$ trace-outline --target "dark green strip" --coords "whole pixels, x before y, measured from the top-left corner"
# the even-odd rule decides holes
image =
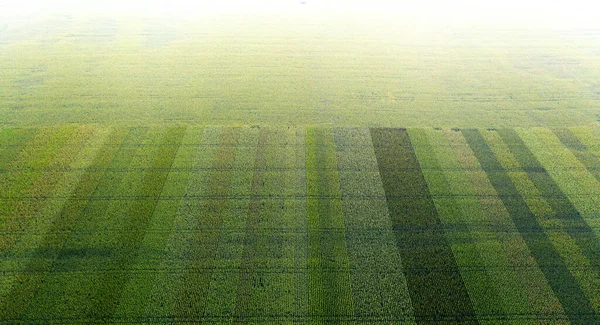
[[[544,274],[555,294],[561,303],[572,324],[598,324],[598,319],[594,316],[595,312],[586,296],[543,230],[538,221],[525,202],[512,182],[507,172],[503,170],[501,165],[480,133],[476,130],[464,130],[463,133],[469,145],[475,154],[492,185],[497,192],[541,270]],[[534,165],[533,156],[528,156],[528,150],[525,146],[515,147],[515,139],[511,137],[509,132],[505,132],[507,144],[517,151],[515,155],[523,162],[523,168]],[[539,179],[533,182],[541,182]]]
[[[107,272],[99,279],[98,288],[96,295],[95,304],[90,316],[95,319],[105,319],[112,316],[118,305],[122,292],[131,274],[128,268],[129,263],[135,261],[137,252],[146,233],[149,223],[157,204],[169,171],[185,132],[185,127],[172,127],[167,131],[159,151],[153,159],[151,167],[153,170],[148,171],[144,176],[139,193],[153,199],[147,200],[135,200],[128,213],[126,222],[124,226],[125,231],[121,232],[118,242],[120,246],[111,253],[112,258],[108,260],[107,269],[119,270],[115,273]]]
[[[565,225],[565,229],[568,234],[575,239],[577,245],[585,256],[600,275],[600,242],[594,231],[590,227],[568,198],[527,147],[522,140],[514,130],[509,129],[507,130],[500,130],[499,133],[513,154],[517,159],[523,168],[527,168],[527,170],[535,170],[539,172],[528,171],[527,174],[536,187],[549,204],[554,212],[557,218],[561,219]]]
[[[413,315],[410,297],[403,271],[398,266],[399,255],[397,250],[395,237],[390,224],[384,192],[377,169],[377,163],[371,140],[369,128],[335,128],[334,133],[342,201],[342,208],[345,227],[347,248],[349,259],[351,284],[354,304],[354,314],[358,318],[376,315],[383,321],[401,317],[409,317]]]
[[[84,206],[83,210],[69,220],[61,219],[53,228],[58,232],[62,232],[55,243],[57,247],[48,252],[54,255],[52,265],[43,287],[32,300],[25,316],[33,318],[46,317],[85,317],[88,311],[95,304],[91,299],[96,288],[94,284],[100,273],[90,274],[84,277],[74,275],[64,276],[56,275],[82,268],[86,268],[101,261],[90,256],[105,256],[110,250],[110,246],[103,245],[99,246],[94,243],[105,235],[98,236],[96,232],[86,232],[90,229],[100,229],[96,227],[104,221],[108,221],[116,215],[110,210],[118,204],[110,201],[97,201],[92,198],[97,197],[100,190],[108,187],[114,190],[121,188],[122,183],[128,179],[128,173],[122,173],[116,177],[109,177],[111,168],[123,166],[129,166],[139,154],[140,150],[132,148],[128,144],[142,142],[149,130],[145,127],[137,127],[129,129],[125,137],[119,136],[117,140],[122,141],[110,161],[102,160],[103,166],[99,169],[99,182],[96,187],[87,191],[85,197],[79,199]],[[92,197],[88,199],[90,192]]]
[[[50,274],[56,260],[60,255],[63,247],[76,225],[76,220],[85,214],[85,209],[92,200],[83,200],[78,197],[93,192],[100,182],[105,170],[114,158],[119,148],[109,145],[103,145],[91,164],[95,168],[90,168],[85,172],[73,193],[74,196],[67,201],[46,235],[42,240],[39,246],[35,251],[24,270],[19,276],[19,281],[14,285],[6,299],[0,302],[0,320],[11,320],[20,319],[24,314],[33,297],[45,286],[44,281]],[[111,136],[118,139],[124,136],[116,129]]]
[[[482,272],[465,272],[461,274],[469,290],[475,310],[480,314],[506,315],[505,307],[506,303],[504,297],[500,295],[492,276],[485,270],[485,265],[490,262],[481,256],[481,251],[477,249],[482,240],[477,233],[473,232],[464,220],[465,214],[466,201],[458,201],[452,195],[452,185],[448,180],[446,173],[442,172],[436,173],[425,171],[425,175],[430,177],[430,185],[438,193],[449,194],[446,198],[439,200],[433,200],[443,220],[450,220],[453,230],[448,231],[445,223],[440,230],[446,230],[446,237],[451,245],[456,245],[463,248],[462,264],[460,257],[456,257],[458,264],[471,266],[476,265],[484,266]],[[435,170],[442,170],[443,158],[437,157],[427,136],[423,134],[419,144],[418,151],[430,154],[420,156],[422,163]],[[468,259],[463,257],[468,251]],[[424,159],[428,160],[427,164]],[[413,132],[413,140],[415,135]]]
[[[246,225],[243,257],[240,268],[240,280],[237,288],[236,297],[236,304],[234,309],[235,323],[245,323],[248,316],[254,316],[251,309],[252,291],[255,284],[255,276],[257,265],[256,257],[260,253],[261,243],[268,239],[268,234],[262,233],[259,229],[263,190],[264,178],[266,167],[265,155],[266,151],[267,133],[266,129],[262,128],[259,137],[257,150],[255,158],[254,171],[251,187],[251,196],[246,219]]]
[[[440,220],[407,132],[403,129],[377,129],[371,129],[371,135],[396,240],[399,249],[416,319],[420,323],[427,323],[433,321],[458,321],[474,324],[478,323],[471,301],[452,252],[450,245],[442,232],[425,230],[430,226],[440,226]],[[406,226],[424,227],[424,232],[404,232],[400,230]],[[405,198],[397,198],[398,195],[413,197]],[[407,167],[414,170],[406,170]]]
[[[57,155],[68,141],[69,137],[75,132],[75,128],[71,127],[64,127],[60,128],[49,128],[39,132],[39,137],[30,142],[39,142],[36,147],[32,147],[22,146],[14,155],[11,159],[12,163],[7,166],[8,170],[1,174],[0,184],[3,186],[2,191],[2,196],[7,197],[14,197],[31,195],[32,193],[41,189],[38,183],[44,175],[43,169],[52,164]],[[0,202],[0,216],[5,215],[11,215],[17,211],[15,205],[18,201],[8,200]],[[3,230],[23,230],[22,223],[26,221],[25,218],[8,218],[6,224],[2,225]],[[12,246],[12,242],[5,242],[6,238],[0,238],[0,251],[7,252]],[[23,165],[35,165],[36,168],[29,169],[27,168],[11,170],[11,167],[24,167],[22,166],[11,166],[20,164]]]
[[[575,156],[598,181],[600,181],[600,160],[592,153],[588,151],[586,146],[567,128],[562,128],[552,130],[559,139]]]
[[[191,212],[198,217],[198,228],[192,237],[193,241],[190,245],[188,272],[184,276],[181,286],[174,312],[174,317],[201,317],[204,313],[206,301],[214,271],[214,266],[218,251],[219,240],[221,236],[223,219],[227,212],[229,200],[224,199],[218,200],[206,200],[200,207],[192,206],[198,210]],[[214,159],[213,165],[216,169],[212,173],[208,182],[209,196],[226,198],[229,194],[234,173],[233,171],[236,150],[240,135],[239,129],[234,128],[224,129],[220,137],[220,146]],[[210,231],[202,231],[205,226],[215,229]],[[194,272],[198,268],[208,270],[204,272]]]
[[[8,203],[19,203],[17,204],[11,204],[7,207],[3,204],[2,206],[10,210],[10,217],[5,221],[6,230],[28,230],[31,225],[35,223],[41,218],[48,218],[48,216],[39,214],[47,201],[43,197],[35,200],[31,200],[26,203],[16,201],[8,201]],[[57,138],[54,142],[61,145],[53,150],[53,154],[48,160],[47,166],[58,165],[65,166],[69,166],[85,146],[92,132],[79,132],[75,129],[67,128],[66,136],[60,137],[64,139],[64,142]],[[63,174],[57,171],[43,172],[37,170],[34,174],[38,175],[33,181],[28,189],[24,189],[23,194],[36,195],[44,196],[55,192],[55,188],[60,181]],[[10,252],[13,247],[20,239],[24,232],[13,232],[6,236],[2,236],[0,252]],[[17,175],[16,182],[21,179]]]

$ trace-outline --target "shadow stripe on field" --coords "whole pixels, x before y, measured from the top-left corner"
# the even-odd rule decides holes
[[[537,173],[526,172],[529,178],[540,192],[552,209],[556,218],[564,222],[565,225],[564,230],[573,238],[583,254],[589,261],[596,270],[596,274],[600,274],[600,242],[594,231],[588,224],[567,196],[563,193],[558,185],[545,170],[543,172]],[[505,129],[498,132],[521,166],[543,169],[542,165],[529,149],[525,145],[523,141],[513,129]]]
[[[121,246],[114,250],[113,257],[107,262],[119,271],[119,275],[103,274],[98,280],[99,293],[91,313],[95,318],[104,319],[113,315],[117,307],[124,288],[131,277],[129,265],[135,258],[155,210],[168,175],[168,171],[164,170],[145,173],[139,191],[150,196],[153,200],[136,201],[132,204],[126,214],[126,218],[124,228],[128,230],[117,235]],[[171,167],[177,151],[178,146],[185,134],[185,127],[172,127],[167,130],[161,142],[176,145],[163,147],[156,153],[151,162],[153,166]]]
[[[394,232],[404,268],[413,308],[417,322],[424,323],[431,321],[460,321],[474,324],[478,323],[471,301],[449,244],[443,233],[426,231],[422,233],[404,232]],[[430,193],[422,171],[416,171],[420,166],[407,131],[403,129],[394,129],[372,128],[371,135],[386,197],[393,229],[401,228],[408,225],[429,226],[439,226],[441,222],[431,196],[407,199],[394,198],[395,195],[410,193]],[[438,243],[437,245],[418,245],[422,240]],[[407,166],[414,167],[415,171],[401,170]]]
[[[239,282],[236,292],[236,300],[234,310],[234,315],[240,318],[235,321],[240,323],[244,323],[247,317],[252,317],[252,293],[256,280],[256,270],[260,263],[259,259],[260,249],[262,242],[269,235],[259,229],[261,218],[261,205],[262,207],[261,195],[264,191],[264,186],[265,168],[259,168],[265,166],[265,160],[267,136],[267,130],[263,128],[260,132],[258,140],[259,144],[256,151],[254,164],[255,168],[252,179],[251,188],[251,196],[246,215],[245,229],[243,242],[244,246],[243,256],[240,268]]]
[[[560,302],[571,323],[576,324],[598,324],[598,320],[588,298],[584,294],[579,284],[570,272],[560,255],[553,245],[536,218],[527,205],[523,198],[517,195],[509,197],[502,195],[519,193],[517,189],[506,172],[499,172],[502,166],[479,131],[475,129],[462,130],[463,134],[493,186],[500,196],[502,202],[509,213],[518,229],[526,229],[530,231],[522,231],[521,235],[547,280],[556,296]],[[556,266],[551,268],[544,267],[549,264]],[[538,228],[537,232],[530,230]],[[583,318],[582,315],[589,315]]]
[[[0,320],[6,321],[20,319],[26,314],[34,296],[38,296],[47,286],[46,281],[56,266],[56,261],[64,255],[64,247],[71,237],[73,231],[76,227],[80,218],[84,216],[91,201],[85,200],[71,199],[66,202],[59,214],[51,224],[50,229],[43,239],[33,255],[19,275],[19,281],[13,285],[10,293],[5,297],[0,298]],[[103,181],[104,171],[99,169],[89,171],[84,174],[74,190],[75,193],[91,193],[96,191]],[[100,166],[105,168],[114,162],[116,157],[120,151],[120,147],[103,147],[93,160],[92,165]],[[120,142],[128,135],[122,133],[115,129],[110,136]]]
[[[197,220],[198,229],[196,235],[191,237],[190,250],[190,257],[187,261],[187,270],[199,266],[208,268],[209,272],[201,273],[186,272],[177,294],[178,298],[173,312],[175,317],[200,317],[205,314],[207,299],[215,270],[213,266],[218,255],[220,241],[222,234],[223,217],[226,213],[230,203],[228,200],[211,201],[208,205],[183,207],[189,210]],[[241,130],[237,128],[226,128],[221,131],[219,140],[222,145],[218,149],[213,160],[213,166],[221,166],[231,169],[236,159],[236,146],[225,146],[225,144],[237,144],[240,139]],[[230,194],[230,189],[234,176],[233,172],[214,172],[209,175],[208,183],[210,194],[226,197]],[[213,227],[218,231],[206,233],[200,230],[207,225]]]
[[[60,182],[57,173],[48,173],[42,172],[43,168],[64,164],[68,165],[75,155],[84,146],[89,134],[81,137],[77,135],[77,128],[70,126],[57,128],[45,128],[31,140],[43,146],[35,148],[23,148],[14,156],[12,161],[9,165],[8,172],[0,175],[0,187],[4,195],[43,195],[53,192],[53,188]],[[29,229],[36,218],[36,212],[43,207],[43,200],[32,200],[28,203],[12,201],[0,201],[0,214],[2,221],[0,228],[9,231],[7,236],[0,237],[0,252],[9,252],[19,239],[16,232],[12,233],[10,231]],[[21,166],[38,167],[32,170],[16,168]],[[6,214],[15,217],[11,218],[5,218]]]
[[[587,146],[580,141],[568,128],[561,128],[559,129],[553,129],[554,134],[558,137],[562,144],[570,150],[573,154],[590,173],[600,182],[600,160],[592,152],[588,150]]]

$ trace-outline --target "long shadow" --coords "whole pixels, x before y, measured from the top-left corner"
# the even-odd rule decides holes
[[[504,171],[500,163],[478,130],[462,130],[463,134],[493,186],[511,217],[557,298],[559,299],[566,314],[572,324],[599,324],[597,316],[589,300],[583,292],[580,286],[569,270],[564,261],[525,202],[512,182],[508,173]],[[517,155],[523,159],[527,156],[523,145]],[[504,133],[507,140],[515,141],[514,136],[510,136],[509,132]],[[532,163],[530,157],[527,165]]]
[[[426,230],[430,227],[439,227],[441,222],[409,137],[408,132],[404,129],[389,129],[373,128],[371,134],[373,143],[398,249],[399,249],[417,323],[442,322],[459,322],[469,324],[477,324],[478,320],[449,243],[442,232]],[[410,226],[423,228],[422,232],[405,232],[401,230]]]

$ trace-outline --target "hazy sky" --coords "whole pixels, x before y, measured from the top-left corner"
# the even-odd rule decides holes
[[[421,1],[357,0],[89,0],[85,1],[79,0],[1,0],[0,5],[0,16],[31,15],[59,12],[87,12],[113,14],[192,17],[206,15],[217,15],[224,12],[244,14],[279,15],[293,14],[299,11],[317,14],[334,13],[338,15],[391,15],[406,16],[425,21],[459,22],[470,21],[486,23],[522,23],[540,24],[548,26],[600,27],[600,2],[585,0],[507,0],[489,1],[465,0],[425,0]]]

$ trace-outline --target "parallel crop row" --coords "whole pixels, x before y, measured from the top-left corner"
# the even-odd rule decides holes
[[[415,315],[418,319],[429,319],[433,320],[452,319],[456,321],[476,322],[476,316],[466,288],[447,239],[439,232],[423,232],[419,233],[395,231],[396,239],[406,276]],[[402,129],[372,129],[371,134],[386,196],[393,229],[409,225],[425,227],[438,225],[440,221],[435,205],[431,197],[407,131]],[[413,196],[409,198],[396,198],[396,196]],[[415,171],[406,171],[407,166]],[[422,246],[423,242],[429,243]]]
[[[600,324],[600,180],[600,146],[593,129],[419,129],[347,127],[201,127],[195,126],[107,127],[84,125],[72,125],[50,128],[1,128],[0,138],[0,323],[307,323],[472,324],[522,323]]]

